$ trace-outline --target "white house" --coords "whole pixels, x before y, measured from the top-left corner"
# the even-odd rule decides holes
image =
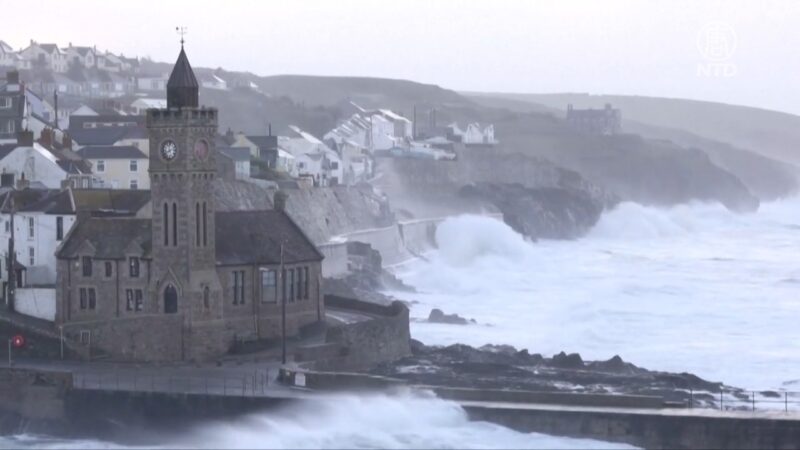
[[[139,189],[150,190],[150,180],[148,172],[149,166],[149,157],[138,148],[131,146],[115,146],[89,146],[81,148],[77,153],[84,159],[92,164],[93,174],[102,181],[104,187],[114,189],[128,189],[135,190]]]
[[[50,189],[58,189],[62,187],[62,182],[70,178],[70,172],[61,166],[55,155],[37,143],[27,145],[17,146],[0,160],[0,173],[7,174],[13,174],[15,180],[26,180],[31,183],[38,182]]]
[[[199,73],[198,77],[202,87],[209,89],[224,90],[228,90],[227,82],[223,79],[213,73]]]
[[[340,156],[319,139],[296,126],[289,126],[292,136],[278,138],[280,146],[295,157],[296,169],[299,176],[308,176],[313,178],[315,186],[329,186],[343,183],[344,175],[344,167]]]
[[[218,147],[217,149],[219,154],[223,155],[233,161],[234,165],[236,179],[250,179],[250,171],[251,153],[249,148],[245,147]]]
[[[453,123],[448,126],[451,136],[466,145],[481,145],[492,146],[497,144],[499,142],[495,139],[494,128],[492,124],[482,127],[478,122],[468,124],[466,129],[462,130],[457,123]]]
[[[18,69],[30,69],[30,63],[22,58],[22,57],[18,52],[14,51],[12,47],[0,39],[0,66],[5,67],[12,67]]]
[[[86,68],[92,68],[96,66],[97,62],[97,51],[92,47],[78,46],[74,46],[70,43],[68,47],[64,51],[66,54],[68,65],[76,64]]]
[[[148,98],[140,98],[132,102],[130,106],[132,114],[139,115],[145,114],[147,109],[155,108],[156,109],[165,109],[167,104],[166,99]]]
[[[166,75],[162,74],[163,75],[144,75],[136,78],[136,90],[147,92],[155,91],[162,93],[166,91],[166,86],[168,79]]]
[[[62,73],[68,71],[68,61],[67,54],[63,51],[55,44],[40,44],[32,40],[30,45],[20,52],[20,56],[25,60],[30,61],[31,67],[39,67],[49,69],[55,72]]]

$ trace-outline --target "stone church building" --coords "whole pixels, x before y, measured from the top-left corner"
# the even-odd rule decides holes
[[[321,254],[279,205],[274,210],[217,212],[215,208],[217,109],[198,106],[198,83],[183,48],[167,83],[167,109],[148,109],[146,119],[150,140],[149,173],[151,184],[151,204],[132,215],[96,215],[79,221],[57,251],[57,303],[56,321],[63,329],[66,337],[117,360],[148,361],[204,360],[226,353],[237,340],[269,339],[281,336],[281,311],[285,299],[287,335],[295,335],[301,327],[324,319],[324,306],[321,291]]]

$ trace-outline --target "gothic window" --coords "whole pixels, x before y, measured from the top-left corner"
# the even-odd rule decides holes
[[[203,246],[206,247],[207,245],[207,206],[206,202],[203,202],[202,209],[202,226],[203,242]]]
[[[178,309],[178,296],[176,288],[172,285],[170,285],[165,288],[163,296],[164,306],[164,312],[167,314],[172,314],[177,313]]]
[[[277,274],[276,270],[261,271],[261,294],[262,302],[273,303],[277,302],[277,282],[276,278]]]
[[[203,291],[203,302],[205,310],[210,308],[210,289],[208,286],[204,286]]]
[[[178,246],[178,238],[177,215],[177,203],[173,202],[172,207],[172,229],[173,239],[172,246]]]
[[[164,203],[163,208],[163,226],[164,242],[164,246],[169,246],[169,208],[167,203]]]
[[[134,303],[135,302],[134,295],[134,290],[132,289],[126,289],[126,310],[129,311],[133,311],[135,306]]]
[[[245,276],[245,271],[233,271],[232,274],[233,282],[232,286],[233,294],[233,305],[243,305],[245,302],[244,280]]]
[[[201,242],[200,218],[200,202],[196,203],[196,212],[195,210],[196,215],[195,218],[196,246],[199,247]]]
[[[143,307],[143,291],[140,289],[136,289],[135,292],[135,310],[138,311],[142,311]]]
[[[80,301],[79,299],[80,305],[80,309],[84,311],[87,307],[87,292],[86,288],[80,288],[79,291],[79,295]]]
[[[112,262],[108,261],[107,260],[104,264],[105,273],[105,277],[109,278],[112,277],[113,273],[113,267]]]
[[[138,257],[133,257],[129,258],[129,276],[132,278],[138,278],[140,275],[140,261]]]
[[[84,256],[81,258],[82,264],[82,275],[85,277],[91,277],[92,275],[92,258],[88,256]]]

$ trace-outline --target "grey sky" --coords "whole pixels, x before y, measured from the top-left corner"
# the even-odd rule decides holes
[[[220,1],[148,0],[118,1],[96,0],[28,0],[15,15],[20,20],[4,20],[0,37],[16,48],[25,46],[31,38],[39,41],[91,45],[128,55],[149,56],[157,60],[174,61],[177,51],[176,25],[188,26],[187,47],[193,65],[252,71],[260,75],[295,74],[372,76],[409,79],[461,90],[520,92],[581,92],[693,98],[757,106],[800,114],[800,90],[794,84],[800,72],[800,59],[794,55],[800,41],[800,1],[652,1],[596,0],[589,1],[471,0],[320,0],[266,1],[228,0]],[[723,62],[698,76],[698,65],[708,63],[697,45],[722,51]]]

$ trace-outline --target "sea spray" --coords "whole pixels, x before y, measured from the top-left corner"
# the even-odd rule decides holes
[[[596,228],[579,240],[528,242],[498,220],[465,216],[447,219],[437,233],[440,249],[428,255],[430,259],[405,266],[398,275],[419,290],[417,294],[396,294],[402,298],[419,302],[412,307],[412,318],[425,319],[433,307],[475,319],[479,325],[460,327],[414,321],[411,336],[428,344],[508,344],[542,353],[579,352],[587,359],[607,359],[616,354],[636,364],[653,369],[694,372],[703,377],[754,389],[780,389],[784,381],[794,379],[800,371],[800,342],[794,337],[800,310],[796,284],[785,281],[800,279],[800,200],[792,199],[763,205],[758,213],[736,214],[717,204],[694,203],[665,209],[625,203],[604,214]]]

